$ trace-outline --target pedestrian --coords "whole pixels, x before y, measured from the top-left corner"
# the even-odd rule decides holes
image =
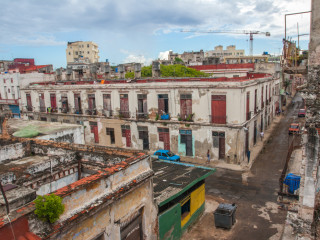
[[[209,165],[210,161],[210,152],[208,148],[207,155],[207,162]]]
[[[250,155],[251,153],[249,149],[247,152],[248,164],[250,160]]]
[[[263,129],[260,133],[261,142],[262,140],[263,142],[264,134]]]

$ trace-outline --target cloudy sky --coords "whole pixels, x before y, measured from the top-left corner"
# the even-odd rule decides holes
[[[244,49],[249,55],[249,37],[245,35],[192,33],[184,33],[180,30],[196,30],[200,31],[217,30],[254,30],[271,33],[271,38],[263,35],[254,35],[254,54],[261,54],[265,51],[272,53],[279,54],[284,36],[284,14],[310,10],[310,0],[167,0],[92,0],[88,1],[80,0],[2,0],[0,11],[0,59],[11,59],[20,57],[35,58],[37,64],[53,64],[54,68],[66,66],[65,48],[68,41],[95,41],[99,46],[101,62],[108,59],[111,64],[116,64],[135,61],[148,64],[151,60],[160,57],[165,57],[168,50],[181,53],[187,51],[211,50],[217,45],[235,45],[240,49]],[[287,35],[297,41],[297,22],[299,25],[299,34],[309,33],[310,14],[287,16]],[[309,36],[300,37],[300,44],[303,49],[307,49]]]

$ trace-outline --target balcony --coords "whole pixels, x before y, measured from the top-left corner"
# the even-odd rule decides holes
[[[109,117],[113,116],[113,111],[111,110],[106,110],[104,109],[101,111],[103,116],[108,117]]]
[[[86,115],[97,115],[97,110],[95,109],[87,109],[86,111]]]
[[[128,111],[121,111],[120,109],[119,114],[119,118],[130,118],[130,112]]]
[[[67,108],[61,108],[61,113],[68,113],[69,111],[69,109]]]
[[[46,112],[46,107],[41,107],[40,105],[40,112]]]
[[[74,114],[82,114],[82,109],[74,109]]]
[[[218,124],[226,124],[226,118],[228,117],[224,116],[215,116],[217,115],[213,116],[211,115],[209,116],[211,119],[211,123]]]
[[[15,105],[19,105],[19,99],[0,99],[0,103],[3,104]]]
[[[29,111],[33,111],[33,107],[31,106],[26,106],[26,110]]]
[[[148,119],[148,113],[144,112],[137,112],[136,114],[136,118],[139,119]]]

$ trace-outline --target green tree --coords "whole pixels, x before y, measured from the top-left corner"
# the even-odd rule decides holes
[[[180,58],[176,57],[174,61],[175,64],[184,64],[183,60]]]
[[[62,198],[54,194],[50,194],[52,195],[38,196],[37,199],[33,202],[35,202],[35,206],[36,208],[35,213],[38,217],[40,219],[43,221],[49,221],[50,223],[54,223],[64,211],[64,206],[62,203]]]
[[[152,77],[152,66],[150,65],[151,66],[146,66],[142,67],[141,72],[141,76],[144,77]]]
[[[128,78],[133,79],[135,77],[134,72],[128,72],[125,74],[125,78]]]
[[[206,77],[209,75],[207,74],[194,69],[186,67],[182,65],[176,64],[178,65],[162,65],[160,66],[161,76],[164,77]]]

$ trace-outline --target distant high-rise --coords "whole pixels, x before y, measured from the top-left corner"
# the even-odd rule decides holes
[[[66,51],[67,64],[70,63],[80,62],[89,63],[94,63],[99,62],[99,57],[98,52],[99,54],[98,46],[97,44],[91,41],[78,41],[74,42],[68,42],[67,48]]]

